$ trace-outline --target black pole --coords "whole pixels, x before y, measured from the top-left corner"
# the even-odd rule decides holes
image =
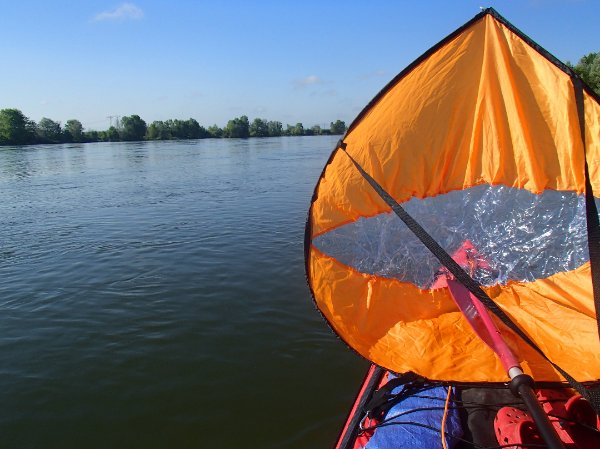
[[[531,376],[524,374],[519,374],[512,379],[509,385],[511,390],[514,395],[522,399],[535,423],[544,441],[550,449],[565,449],[563,444],[549,418],[538,401],[533,390],[534,382]]]

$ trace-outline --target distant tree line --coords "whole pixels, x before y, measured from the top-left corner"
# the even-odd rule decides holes
[[[59,122],[44,117],[37,123],[28,118],[19,109],[9,108],[0,110],[0,145],[19,145],[45,143],[98,142],[186,139],[221,138],[235,138],[343,134],[346,130],[346,124],[340,120],[331,123],[329,129],[323,129],[318,125],[305,129],[301,122],[293,126],[288,124],[284,130],[281,122],[256,118],[250,123],[246,115],[229,120],[224,129],[214,125],[207,128],[200,125],[195,119],[155,121],[149,125],[137,115],[124,116],[117,127],[111,125],[106,131],[84,130],[81,121],[73,119],[66,122],[64,126]]]
[[[155,121],[149,125],[137,115],[123,117],[119,127],[111,126],[106,131],[84,130],[81,121],[73,119],[67,121],[64,125],[48,118],[43,118],[37,123],[25,116],[19,109],[0,109],[0,145],[16,145],[40,143],[58,143],[81,142],[159,140],[181,139],[234,138],[343,134],[346,130],[346,124],[340,120],[330,123],[330,129],[323,129],[317,125],[310,128],[304,128],[303,124],[288,125],[284,128],[281,122],[255,118],[251,123],[246,115],[229,120],[224,128],[213,125],[206,128],[200,125],[195,119]],[[582,57],[577,64],[565,63],[570,67],[600,96],[600,51]]]

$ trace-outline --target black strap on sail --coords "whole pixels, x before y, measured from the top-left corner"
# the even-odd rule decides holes
[[[581,137],[584,150],[585,195],[586,216],[588,240],[588,245],[591,269],[592,284],[599,339],[600,337],[600,222],[590,179],[587,155],[585,129],[585,117],[583,91],[583,86],[580,78],[573,76],[572,80],[574,87]]]
[[[531,338],[522,330],[511,319],[483,290],[480,284],[471,277],[431,236],[390,194],[383,189],[381,185],[366,172],[360,165],[346,150],[346,144],[341,140],[338,145],[350,159],[356,168],[382,199],[416,236],[433,254],[450,273],[460,282],[508,327],[547,361],[568,381],[571,386],[590,402],[600,417],[600,391],[588,389],[560,367],[551,361]]]

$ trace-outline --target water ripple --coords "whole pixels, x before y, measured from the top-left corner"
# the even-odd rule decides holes
[[[366,366],[334,337],[310,302],[304,275],[302,244],[304,224],[312,190],[337,138],[305,138],[60,145],[3,149],[0,153],[0,392],[0,402],[8,412],[0,416],[3,447],[58,448],[104,447],[126,448],[245,447],[301,448],[330,446],[335,436],[345,408]],[[265,429],[263,411],[279,410]],[[240,424],[231,432],[232,422]]]

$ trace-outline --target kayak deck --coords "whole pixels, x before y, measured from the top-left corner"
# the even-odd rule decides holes
[[[336,442],[335,449],[387,449],[395,447],[435,447],[453,449],[504,447],[512,446],[531,449],[545,445],[523,403],[501,384],[491,384],[487,386],[461,384],[455,385],[439,382],[429,382],[414,375],[397,376],[373,364],[367,372],[349,414]],[[552,387],[536,390],[538,397],[566,448],[593,449],[600,447],[600,423],[590,404],[568,388],[557,384]]]

